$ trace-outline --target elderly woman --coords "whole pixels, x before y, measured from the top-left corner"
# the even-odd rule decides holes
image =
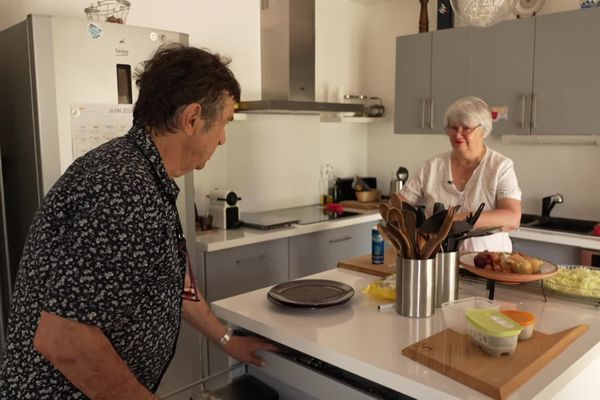
[[[427,211],[431,213],[434,202],[442,202],[445,206],[460,205],[460,212],[455,216],[455,220],[464,219],[469,212],[474,212],[481,203],[485,201],[485,209],[476,223],[476,227],[493,226],[502,226],[504,231],[493,235],[464,240],[460,250],[473,251],[512,251],[512,245],[507,232],[519,227],[521,212],[521,191],[519,187],[512,160],[486,146],[483,140],[492,132],[492,120],[490,107],[481,99],[476,97],[465,97],[454,102],[445,113],[446,130],[452,150],[428,160],[425,164],[408,182],[400,193],[404,200],[413,204],[425,204]]]

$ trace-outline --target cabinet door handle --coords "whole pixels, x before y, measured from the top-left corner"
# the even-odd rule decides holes
[[[538,96],[535,94],[533,94],[532,97],[532,109],[531,126],[532,128],[536,128],[537,124],[537,108]]]
[[[329,240],[329,242],[330,244],[337,243],[350,240],[353,238],[351,236],[347,236],[345,237],[334,239]]]
[[[235,263],[239,265],[240,264],[250,261],[254,260],[255,259],[262,260],[268,257],[266,254],[259,254],[261,255],[252,256],[245,258],[235,260]]]
[[[525,129],[525,119],[526,105],[526,101],[527,95],[526,94],[522,94],[521,97],[521,129]]]
[[[425,111],[427,100],[425,99],[424,98],[421,102],[421,129],[425,129]]]
[[[430,128],[433,129],[435,128],[434,123],[434,101],[432,98],[430,101]]]

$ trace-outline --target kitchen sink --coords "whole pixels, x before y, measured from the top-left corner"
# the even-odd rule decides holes
[[[522,214],[521,219],[521,226],[524,227],[572,233],[580,234],[591,235],[594,227],[600,222],[596,221],[556,217],[544,217],[540,215],[530,214]]]
[[[520,222],[521,226],[529,226],[529,224],[536,222],[542,219],[543,218],[539,215],[529,214],[523,214],[522,213]]]

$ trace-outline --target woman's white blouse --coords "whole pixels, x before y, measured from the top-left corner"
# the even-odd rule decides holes
[[[503,198],[512,198],[520,201],[522,193],[519,187],[512,160],[488,147],[485,155],[467,183],[463,191],[459,191],[452,181],[451,158],[451,151],[437,156],[427,161],[408,181],[400,193],[411,203],[418,205],[426,205],[426,215],[431,215],[434,202],[442,202],[446,208],[455,205],[461,205],[459,212],[474,212],[483,201],[486,205],[484,211],[492,210],[497,208],[497,200]],[[512,251],[512,246],[508,233],[502,232],[497,234],[476,238],[464,240],[461,246],[461,251]]]

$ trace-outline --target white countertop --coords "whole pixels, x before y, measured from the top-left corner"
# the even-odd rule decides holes
[[[209,231],[196,233],[196,241],[203,251],[209,252],[216,251],[273,240],[322,231],[371,222],[375,225],[381,218],[378,210],[362,210],[347,208],[347,210],[362,213],[360,215],[334,220],[304,225],[294,224],[289,227],[270,230],[261,230],[246,228],[241,228],[228,230],[222,229],[214,229]],[[509,233],[512,238],[529,240],[596,250],[600,250],[600,237],[574,234],[531,228],[522,227]]]
[[[271,304],[266,297],[269,287],[215,302],[211,305],[218,316],[234,325],[241,327],[397,391],[416,398],[443,399],[481,399],[487,397],[402,355],[401,350],[407,346],[445,329],[442,312],[439,308],[431,318],[413,319],[400,316],[392,308],[382,312],[377,312],[377,305],[383,303],[362,293],[365,286],[377,278],[370,275],[343,269],[333,269],[310,277],[345,282],[355,289],[355,297],[347,303],[327,310],[311,311],[290,310]],[[589,331],[579,338],[541,371],[517,390],[509,399],[547,399],[552,397],[578,373],[582,371],[600,356],[600,312],[588,305],[571,303],[554,299],[544,303],[541,294],[526,293],[501,286],[496,288],[496,300],[515,302],[519,308],[534,313],[538,319],[536,329],[549,335],[584,323],[589,324]],[[461,281],[460,298],[480,295],[487,298],[487,293],[483,285]]]
[[[572,234],[568,233],[546,230],[522,227],[509,233],[510,237],[518,239],[524,239],[536,241],[556,244],[583,248],[595,250],[600,250],[600,237],[585,235]]]
[[[202,249],[208,252],[221,250],[246,245],[311,233],[371,222],[375,225],[381,218],[378,210],[358,210],[347,208],[350,211],[361,212],[361,215],[354,216],[316,223],[303,225],[295,224],[290,227],[268,230],[261,230],[246,228],[241,228],[229,230],[217,229],[205,232],[197,232],[196,237],[196,242],[200,244]]]

